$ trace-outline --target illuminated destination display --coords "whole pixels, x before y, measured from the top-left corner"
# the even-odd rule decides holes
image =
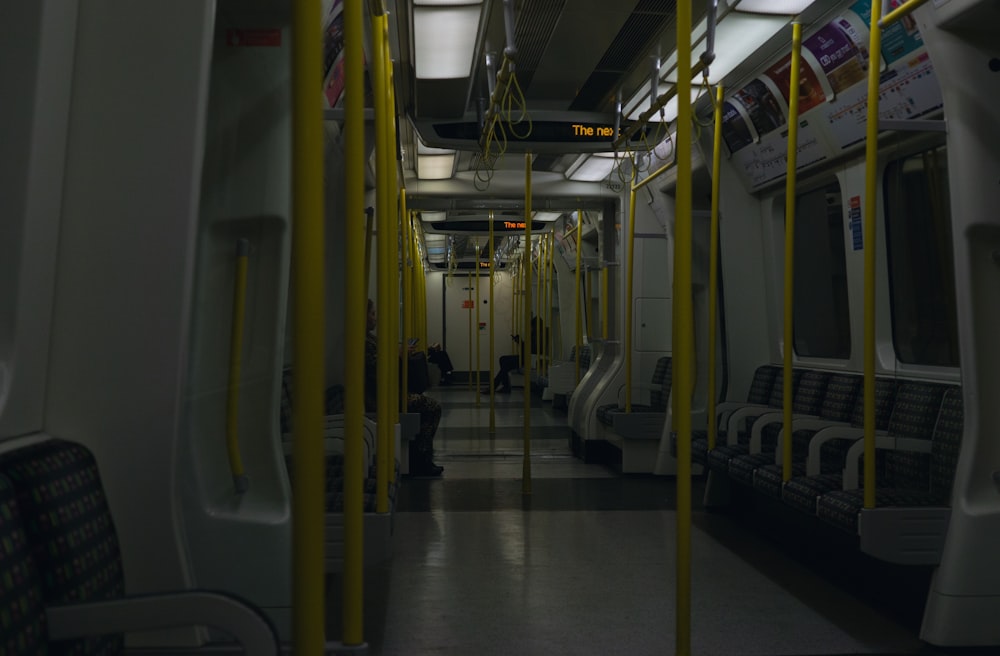
[[[606,123],[598,123],[542,120],[533,122],[530,136],[523,140],[511,140],[512,144],[518,141],[534,143],[544,142],[553,143],[610,142],[616,138],[614,126]],[[450,140],[470,140],[478,142],[481,132],[480,124],[473,122],[457,122],[453,123],[437,123],[432,126],[437,137]],[[630,142],[640,142],[651,128],[645,125],[631,137]],[[630,125],[624,122],[620,130],[626,130]]]
[[[510,230],[523,230],[526,226],[526,222],[504,221],[503,224],[503,228]]]
[[[605,126],[598,126],[579,124],[572,124],[573,135],[577,137],[608,139],[613,139],[615,136],[613,127]]]

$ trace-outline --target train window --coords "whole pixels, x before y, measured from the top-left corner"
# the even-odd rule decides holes
[[[796,201],[794,313],[793,322],[794,350],[799,356],[838,359],[850,358],[850,328],[845,257],[843,207],[839,182],[834,181],[828,185],[799,195]]]
[[[893,341],[899,362],[935,366],[958,367],[958,343],[948,175],[945,146],[936,148],[891,162],[886,169],[884,187],[888,263]]]

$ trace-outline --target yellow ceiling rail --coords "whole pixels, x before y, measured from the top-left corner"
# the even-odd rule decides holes
[[[915,10],[925,4],[928,0],[909,0],[899,6],[895,9],[885,13],[889,6],[888,0],[883,0],[882,5],[882,10],[883,16],[877,23],[878,27],[883,28],[894,23],[913,12]]]
[[[671,169],[676,166],[677,160],[675,159],[665,164],[638,183],[633,183],[633,190],[637,191]]]
[[[709,267],[708,372],[707,390],[708,446],[709,452],[715,448],[717,436],[716,405],[717,393],[716,370],[716,355],[718,300],[718,273],[719,229],[722,123],[724,92],[723,85],[718,85],[714,107],[713,170],[712,174]]]
[[[782,476],[785,483],[791,479],[792,469],[793,396],[794,392],[793,378],[794,334],[794,266],[795,244],[797,163],[799,116],[799,96],[802,32],[800,23],[795,21],[791,24],[793,29],[790,68],[790,81],[785,202],[784,320],[783,349],[783,415],[784,439],[782,445]]]
[[[324,465],[322,438],[324,370],[324,239],[323,178],[324,174],[322,92],[318,81],[322,79],[321,7],[319,0],[305,0],[293,4],[292,29],[292,222],[293,364],[293,469],[293,600],[292,625],[295,654],[323,655],[325,644],[324,554],[323,515]],[[356,28],[361,25],[360,15],[345,16],[346,25]],[[360,644],[360,633],[351,634]],[[348,38],[359,37],[348,30]],[[359,133],[363,120],[355,124]],[[358,510],[362,498],[357,494]]]

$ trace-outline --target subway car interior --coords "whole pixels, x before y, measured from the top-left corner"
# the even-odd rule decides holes
[[[795,656],[993,654],[1000,648],[1000,3],[988,0],[137,0],[0,2],[0,247],[0,654],[638,654]]]

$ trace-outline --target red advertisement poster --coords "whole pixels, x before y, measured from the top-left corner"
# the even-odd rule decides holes
[[[800,63],[799,98],[799,113],[803,114],[825,102],[826,97],[816,73],[803,58]],[[789,53],[764,73],[776,84],[787,104],[790,99],[789,90],[790,82],[791,54]]]

